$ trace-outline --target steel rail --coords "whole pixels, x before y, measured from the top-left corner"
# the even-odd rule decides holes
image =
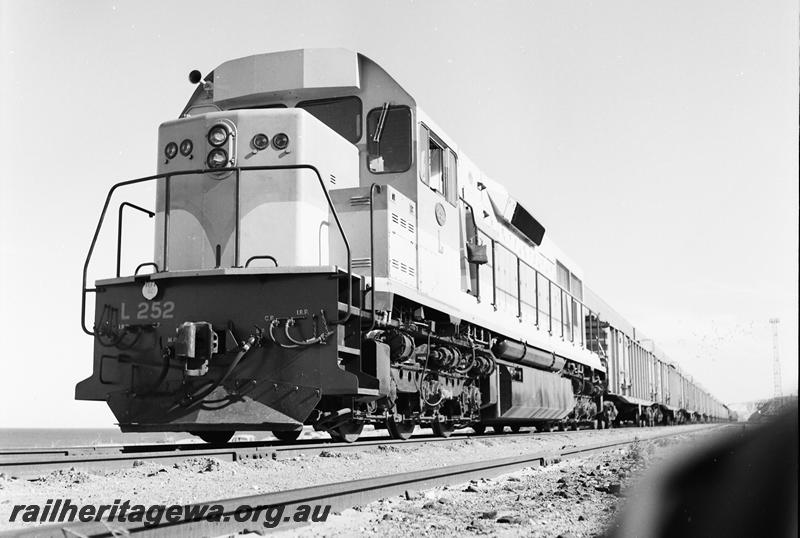
[[[389,445],[411,447],[434,443],[442,443],[469,440],[522,438],[534,432],[505,434],[456,434],[448,438],[437,437],[430,434],[420,435],[408,440],[399,440],[388,437],[365,437],[353,443],[348,443],[313,439],[297,441],[288,444],[280,441],[260,441],[233,443],[221,446],[212,446],[202,443],[133,445],[69,447],[46,449],[13,449],[6,451],[0,450],[0,472],[13,477],[27,477],[40,476],[55,470],[73,468],[86,471],[110,470],[131,467],[135,462],[146,461],[158,464],[170,464],[194,457],[211,457],[230,462],[252,459],[282,459],[304,454],[317,454],[324,451],[358,451]]]
[[[63,523],[26,529],[16,529],[0,535],[55,537],[73,536],[94,537],[120,536],[135,533],[148,537],[195,536],[214,536],[248,532],[262,533],[268,530],[258,516],[248,517],[246,521],[237,521],[241,507],[249,507],[252,511],[265,510],[271,507],[283,507],[283,514],[293,514],[300,505],[329,505],[334,512],[410,491],[422,490],[444,485],[455,485],[479,478],[489,478],[524,468],[544,465],[567,458],[575,458],[625,446],[637,441],[649,441],[702,430],[706,428],[681,429],[646,437],[633,435],[626,439],[600,443],[579,447],[570,446],[554,451],[548,451],[422,470],[349,481],[187,505],[188,507],[218,505],[223,508],[219,521],[213,521],[200,517],[186,517],[174,522],[164,521],[146,525],[142,522],[111,522]],[[277,530],[282,530],[306,524],[284,518]]]
[[[365,437],[353,443],[348,443],[313,439],[297,441],[287,444],[280,441],[251,441],[216,446],[200,443],[174,444],[124,445],[96,447],[89,446],[40,449],[20,449],[0,450],[0,471],[8,476],[19,478],[39,477],[60,469],[73,469],[87,471],[106,471],[131,467],[136,463],[144,461],[162,465],[169,465],[195,457],[209,457],[228,462],[261,459],[285,459],[300,455],[312,455],[327,451],[351,452],[374,449],[380,446],[395,445],[408,448],[428,444],[454,442],[469,440],[489,440],[520,439],[532,435],[549,435],[550,432],[524,432],[505,434],[456,434],[448,438],[438,437],[428,434],[419,435],[409,440],[398,440],[387,437]],[[583,437],[601,430],[585,430],[551,432]]]
[[[387,437],[365,438],[353,443],[335,442],[331,440],[307,440],[284,445],[280,441],[250,442],[215,447],[203,444],[163,445],[137,445],[110,447],[71,447],[56,449],[32,450],[16,449],[6,452],[0,451],[0,472],[13,477],[30,477],[41,476],[58,469],[74,469],[88,471],[104,471],[131,467],[135,462],[146,461],[157,464],[172,464],[192,457],[211,457],[230,462],[252,459],[282,459],[304,454],[309,455],[331,450],[342,451],[356,451],[372,449],[382,445],[394,445],[409,447],[433,443],[486,439],[499,439],[499,435],[480,435],[460,434],[449,438],[433,437],[418,437],[407,440],[397,440]],[[517,437],[527,434],[510,434]]]

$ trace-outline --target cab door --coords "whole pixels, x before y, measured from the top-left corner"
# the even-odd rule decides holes
[[[460,263],[458,195],[457,166],[457,157],[454,151],[450,148],[425,125],[421,123],[418,144],[419,155],[418,164],[419,181],[418,190],[418,274],[419,291],[428,295],[445,301],[454,299],[461,286]]]

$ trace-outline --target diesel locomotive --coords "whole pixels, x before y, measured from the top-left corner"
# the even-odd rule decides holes
[[[268,430],[281,440],[295,440],[305,424],[334,438],[352,443],[366,425],[387,429],[393,438],[406,439],[419,426],[445,437],[465,425],[481,431],[588,424],[599,426],[622,420],[654,422],[726,419],[728,410],[645,342],[632,326],[585,288],[581,269],[556,246],[532,212],[481,171],[388,73],[365,56],[341,49],[306,49],[248,56],[223,63],[204,77],[194,70],[189,78],[197,87],[179,117],[159,127],[157,174],[115,184],[109,192],[83,270],[82,329],[94,339],[93,374],[75,387],[77,400],[106,400],[123,432],[190,432],[209,442],[226,442],[238,430]],[[151,210],[123,200],[118,207],[117,275],[88,284],[87,276],[109,208],[129,189],[144,184],[155,186]],[[138,209],[153,217],[153,255],[124,275],[119,264],[124,210]],[[86,326],[88,297],[94,297],[94,321]]]

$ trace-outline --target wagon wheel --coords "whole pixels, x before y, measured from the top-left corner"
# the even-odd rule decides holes
[[[503,434],[505,429],[505,426],[503,425],[495,425],[494,424],[493,429],[496,434]]]
[[[484,434],[486,430],[486,426],[482,424],[472,424],[470,427],[473,429],[474,433],[478,435],[482,435]]]
[[[200,432],[193,432],[194,436],[195,435],[207,443],[214,444],[220,444],[227,443],[233,436],[235,432],[233,431],[202,431]]]
[[[335,441],[342,441],[348,443],[352,443],[356,441],[362,432],[364,426],[362,422],[354,422],[346,422],[338,426],[333,430],[328,432]]]
[[[411,437],[415,427],[413,422],[402,420],[398,421],[393,418],[389,418],[386,422],[386,426],[392,439],[406,440]]]
[[[297,440],[302,432],[302,428],[297,430],[284,430],[272,431],[272,433],[278,440],[291,442]]]
[[[435,436],[440,437],[447,438],[451,436],[455,429],[454,425],[443,421],[435,420],[432,424],[432,429]]]
[[[510,428],[511,432],[516,434],[517,432],[518,434],[521,430],[521,426],[519,425],[511,425]]]

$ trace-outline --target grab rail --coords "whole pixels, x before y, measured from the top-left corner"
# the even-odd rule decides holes
[[[129,202],[125,201],[119,205],[118,214],[117,246],[116,272],[116,276],[120,278],[121,268],[121,252],[123,221],[123,211],[125,207],[130,207],[146,214],[151,218],[155,217],[155,212],[151,211]]]
[[[187,170],[158,174],[116,183],[108,191],[84,264],[82,273],[81,328],[87,335],[94,336],[94,331],[88,329],[85,322],[86,308],[86,295],[90,292],[97,293],[97,288],[87,288],[87,277],[89,265],[113,195],[121,187],[148,182],[160,179],[165,179],[164,256],[163,260],[164,270],[167,271],[167,243],[169,219],[169,196],[170,179],[177,176],[196,175],[215,173],[235,172],[235,242],[234,266],[239,268],[239,246],[240,232],[239,211],[239,186],[241,172],[273,170],[307,169],[315,173],[337,226],[345,246],[347,258],[348,299],[346,315],[342,318],[338,319],[334,323],[341,324],[346,323],[352,315],[353,299],[352,259],[350,245],[329,193],[318,169],[311,165],[295,164],[293,165],[280,165]]]
[[[249,266],[252,261],[259,260],[268,260],[273,262],[275,267],[279,267],[277,260],[273,256],[267,255],[256,255],[250,257],[245,263],[245,269]]]

